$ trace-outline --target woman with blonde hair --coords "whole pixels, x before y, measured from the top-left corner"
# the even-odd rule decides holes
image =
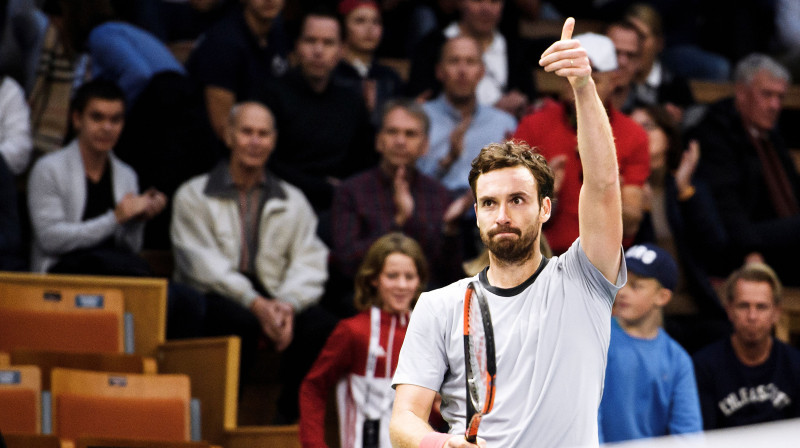
[[[388,429],[394,395],[391,383],[406,330],[411,309],[421,293],[428,278],[427,262],[420,246],[415,240],[400,233],[390,233],[376,240],[369,249],[356,275],[354,303],[360,313],[339,323],[303,382],[300,391],[300,437],[303,447],[325,447],[325,416],[326,402],[330,389],[336,384],[337,408],[339,417],[340,443],[341,448],[364,447],[390,447]]]

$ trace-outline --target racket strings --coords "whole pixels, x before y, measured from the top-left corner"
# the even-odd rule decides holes
[[[474,394],[475,403],[478,410],[482,409],[486,400],[487,390],[486,377],[487,379],[486,344],[486,337],[484,329],[483,317],[480,310],[480,306],[477,299],[473,295],[469,310],[469,322],[470,330],[469,334],[470,354],[469,360],[474,379],[470,381]]]

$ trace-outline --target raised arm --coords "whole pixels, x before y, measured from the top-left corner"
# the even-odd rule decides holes
[[[571,39],[575,23],[573,18],[568,18],[563,27],[561,39],[553,44],[543,53],[540,64],[545,70],[567,78],[571,84],[575,97],[577,116],[577,137],[584,178],[579,200],[579,227],[582,247],[590,261],[610,281],[615,282],[620,266],[622,234],[622,212],[619,177],[615,145],[607,113],[597,93],[594,82],[591,77],[591,67],[586,51],[581,46],[579,41]]]

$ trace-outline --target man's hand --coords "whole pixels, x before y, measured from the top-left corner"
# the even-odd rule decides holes
[[[151,188],[141,195],[147,199],[147,205],[143,214],[144,219],[148,220],[151,219],[162,212],[167,203],[167,196],[154,188]]]
[[[220,3],[220,0],[189,0],[189,5],[197,11],[201,12],[205,12],[210,10],[218,4]]]
[[[433,90],[429,89],[428,89],[418,94],[414,99],[415,102],[421,105],[433,97]]]
[[[394,178],[394,188],[393,199],[395,207],[395,223],[398,227],[402,227],[413,214],[415,206],[414,200],[411,194],[406,174],[407,170],[405,166],[397,167]]]
[[[758,252],[752,252],[748,254],[747,254],[744,259],[744,265],[747,266],[747,265],[759,263],[764,264],[765,260],[762,254]]]
[[[273,342],[275,342],[276,350],[280,352],[286,349],[290,344],[293,338],[294,310],[290,304],[283,302],[277,302],[281,316],[280,334],[278,339]]]
[[[293,321],[294,313],[291,305],[262,297],[258,297],[253,303],[250,310],[255,314],[260,323],[264,333],[275,345],[277,351],[282,351],[288,346],[292,339],[293,335]]]
[[[149,200],[145,197],[136,195],[132,193],[127,193],[116,206],[114,212],[116,220],[120,224],[124,224],[129,221],[137,218],[143,215],[148,206]]]
[[[377,81],[373,79],[364,79],[362,82],[362,91],[365,102],[365,105],[370,114],[374,111],[377,103]]]
[[[680,163],[674,174],[676,184],[679,194],[692,188],[692,179],[700,158],[700,148],[699,143],[695,140],[691,140],[687,148],[682,155]]]
[[[494,107],[505,111],[517,118],[521,117],[524,113],[529,104],[528,99],[525,95],[517,90],[512,90],[503,95],[494,105]]]
[[[453,201],[447,208],[443,216],[444,232],[447,235],[451,235],[457,232],[459,227],[459,220],[461,217],[474,202],[471,191],[469,190]]]
[[[579,41],[572,39],[575,24],[575,20],[570,17],[565,22],[562,31],[561,39],[553,44],[543,53],[539,63],[547,72],[555,72],[555,74],[562,77],[566,77],[574,89],[579,89],[585,86],[590,78],[591,72],[591,66],[586,51],[581,46]]]
[[[683,120],[683,115],[684,111],[681,107],[673,103],[668,102],[664,104],[664,108],[671,117],[675,123],[681,123]]]
[[[475,447],[486,448],[487,446],[486,441],[478,436],[476,444],[468,443],[464,435],[457,435],[452,437],[445,443],[444,447],[447,448],[477,448]]]
[[[464,140],[465,134],[469,128],[472,118],[472,114],[466,114],[461,120],[457,126],[453,130],[450,135],[450,146],[448,154],[446,156],[439,160],[439,172],[441,178],[447,173],[454,162],[460,157],[463,152],[464,146]]]
[[[565,154],[561,154],[552,158],[548,163],[553,173],[554,179],[553,194],[555,197],[550,199],[555,199],[558,195],[563,184],[565,176],[567,160],[567,156]]]

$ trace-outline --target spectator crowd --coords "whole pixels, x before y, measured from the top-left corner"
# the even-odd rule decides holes
[[[127,276],[154,276],[142,249],[170,252],[175,259],[169,281],[167,336],[181,338],[236,334],[242,339],[242,381],[265,344],[281,354],[276,423],[298,422],[303,446],[325,446],[320,433],[328,391],[337,388],[342,446],[364,446],[371,422],[386,432],[392,396],[391,379],[416,297],[486,267],[468,177],[472,161],[487,144],[513,139],[527,144],[545,157],[555,177],[552,216],[542,231],[549,255],[561,256],[578,237],[578,202],[583,181],[576,134],[576,115],[568,82],[555,92],[541,92],[533,74],[544,44],[557,38],[546,33],[546,24],[573,15],[584,32],[575,37],[587,51],[598,93],[609,115],[620,171],[624,251],[630,274],[614,305],[605,391],[598,418],[601,443],[800,417],[800,351],[772,336],[780,314],[784,286],[800,287],[800,174],[794,161],[800,137],[781,115],[785,97],[800,72],[800,1],[784,0],[731,3],[717,0],[667,0],[599,2],[512,0],[8,0],[0,13],[0,270]],[[698,104],[689,85],[693,79],[732,84],[732,96],[710,104]],[[373,446],[389,446],[382,432]]]

